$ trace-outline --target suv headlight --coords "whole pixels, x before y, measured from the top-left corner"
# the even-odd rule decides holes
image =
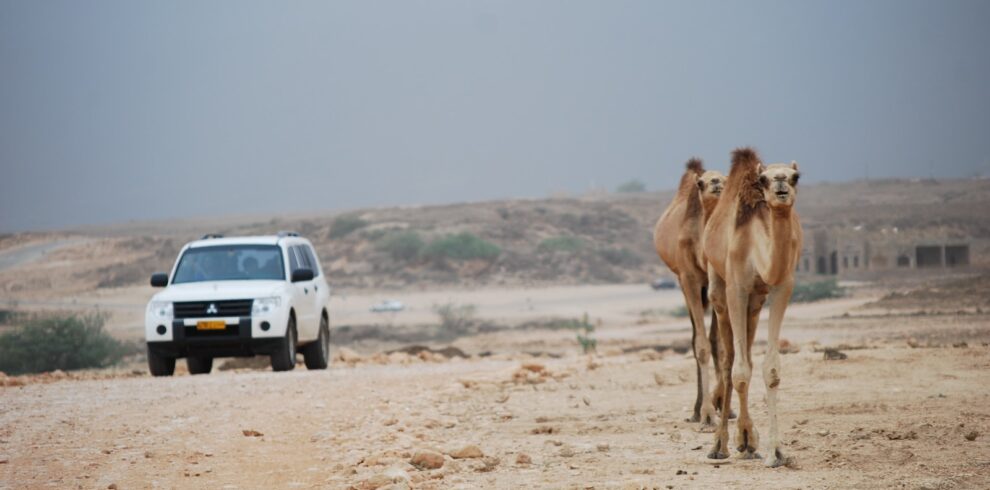
[[[254,299],[252,307],[252,314],[257,315],[266,314],[271,312],[280,306],[280,297],[269,297],[265,298],[260,298]]]
[[[148,305],[148,313],[156,318],[165,319],[171,319],[173,316],[173,303],[164,301],[151,301]]]

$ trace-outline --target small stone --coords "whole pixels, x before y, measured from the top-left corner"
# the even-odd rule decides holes
[[[822,430],[817,432],[817,435],[824,437],[829,435],[831,431],[827,430]]]
[[[687,475],[688,473],[687,471],[678,469],[680,470],[677,470],[676,475]]]
[[[485,456],[479,447],[475,445],[469,445],[454,451],[448,453],[452,458],[456,459],[460,459],[481,458]]]
[[[969,432],[964,436],[966,440],[971,441],[975,441],[976,439],[979,435],[977,431],[974,430]]]
[[[560,456],[565,457],[571,457],[575,455],[575,454],[574,450],[569,447],[564,447],[559,451]]]
[[[590,402],[591,403],[589,398],[585,396],[585,397],[582,398],[583,403],[587,406],[590,406]]]
[[[444,459],[442,455],[432,451],[422,450],[415,453],[410,460],[410,464],[420,469],[434,469],[441,468],[444,464]]]
[[[655,372],[654,375],[653,373],[655,383],[659,386],[663,386],[666,384],[664,379],[663,378],[660,374]]]
[[[606,443],[601,443],[596,446],[596,449],[600,452],[608,452],[610,449],[610,445]]]
[[[538,363],[531,362],[529,363],[522,363],[521,368],[528,371],[536,373],[542,373],[545,369],[545,365]]]
[[[5,455],[0,455],[0,464],[7,464],[9,461],[9,457]]]
[[[154,457],[154,454],[150,451],[146,451],[144,452],[144,456],[146,459],[150,459]]]
[[[117,490],[118,488],[117,484],[113,483],[112,483],[106,488],[109,490]]]
[[[481,472],[488,472],[492,471],[497,467],[500,462],[499,458],[490,456],[482,458],[483,465],[475,470]]]
[[[242,434],[246,437],[262,437],[264,434],[258,431],[250,429],[246,429],[248,430],[242,430]]]
[[[527,465],[532,464],[532,458],[528,455],[524,453],[519,453],[516,458],[516,464],[521,465]]]

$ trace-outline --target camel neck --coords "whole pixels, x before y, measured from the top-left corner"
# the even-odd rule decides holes
[[[774,285],[778,284],[791,273],[790,269],[794,261],[793,230],[792,207],[781,209],[772,208],[768,214],[770,240],[769,269],[765,275],[764,280],[767,284]]]

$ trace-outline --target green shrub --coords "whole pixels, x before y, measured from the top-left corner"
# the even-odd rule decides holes
[[[641,258],[627,248],[612,248],[605,248],[600,251],[600,255],[610,264],[618,266],[633,266],[641,264]]]
[[[414,259],[419,256],[423,249],[425,244],[419,234],[413,231],[406,231],[387,235],[378,246],[378,249],[390,255],[393,259],[406,261]]]
[[[135,352],[136,348],[132,345],[120,342],[102,330],[107,316],[100,314],[78,315],[66,314],[31,318],[18,329],[0,335],[0,370],[12,374],[35,373],[56,370],[70,370],[107,367],[118,362],[125,356]]]
[[[470,326],[473,321],[476,310],[476,306],[471,304],[460,305],[452,303],[447,303],[433,306],[433,312],[440,317],[440,325],[443,330],[450,332],[463,332]]]
[[[622,193],[637,193],[646,191],[646,185],[641,181],[637,179],[633,179],[618,186],[617,188],[617,192]]]
[[[677,318],[687,318],[690,314],[688,309],[684,304],[675,308],[667,311],[666,314],[672,317]]]
[[[804,302],[812,302],[826,299],[843,297],[845,292],[843,288],[839,287],[835,278],[821,281],[802,283],[796,284],[793,290],[791,298],[791,302],[799,303]]]
[[[584,241],[577,237],[571,236],[557,236],[559,237],[548,238],[541,241],[536,249],[540,253],[549,253],[558,252],[573,253],[578,251],[584,247]]]
[[[329,234],[329,238],[334,239],[341,238],[349,234],[354,231],[366,226],[370,223],[356,216],[340,216],[334,220],[330,228]]]
[[[501,254],[500,248],[496,245],[486,241],[470,233],[465,232],[454,235],[447,235],[432,241],[423,251],[424,256],[433,260],[447,258],[457,260],[466,260],[479,259],[492,261]]]

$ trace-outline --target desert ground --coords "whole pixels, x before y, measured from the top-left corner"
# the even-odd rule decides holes
[[[896,181],[806,186],[801,213],[807,223],[895,233],[959,233],[973,238],[972,266],[955,269],[843,275],[844,298],[790,305],[781,334],[786,341],[779,406],[787,466],[769,470],[758,461],[704,459],[714,438],[687,421],[695,399],[695,371],[688,320],[676,312],[684,304],[679,290],[652,291],[648,281],[666,275],[650,246],[648,231],[670,193],[361,210],[337,215],[233,218],[126,224],[73,230],[0,235],[0,311],[27,315],[100,311],[107,316],[106,331],[140,346],[150,272],[168,269],[182,244],[212,230],[234,235],[297,229],[313,240],[334,290],[330,310],[335,358],[330,370],[272,373],[264,358],[218,362],[210,376],[189,376],[180,361],[175,378],[150,378],[142,353],[106,369],[0,377],[0,488],[702,488],[990,488],[990,274],[986,263],[990,225],[985,212],[990,180],[935,182]],[[391,256],[383,243],[412,229],[426,241],[465,230],[498,245],[502,253],[493,261],[436,261]],[[755,343],[751,412],[763,437],[768,429],[761,365],[765,348],[766,314]],[[596,353],[583,354],[573,325],[586,316],[595,327]],[[470,317],[446,327],[435,312],[438,305],[471,306]],[[369,307],[386,299],[400,300],[407,308],[399,313],[371,313]],[[576,249],[545,250],[558,237],[578,237]],[[342,215],[361,227],[346,233],[336,231]],[[0,334],[19,327],[0,318]]]
[[[877,286],[855,285],[849,298],[792,306],[782,333],[796,352],[783,356],[784,377],[780,395],[782,439],[791,464],[771,471],[758,462],[732,459],[714,464],[704,459],[713,437],[687,422],[695,391],[693,358],[684,351],[689,333],[687,320],[641,313],[678,304],[676,291],[653,292],[644,286],[610,286],[507,290],[453,291],[392,295],[410,303],[415,324],[418,306],[439,300],[479,303],[479,313],[507,321],[524,317],[517,309],[530,307],[539,314],[574,315],[580,308],[602,313],[597,355],[580,354],[573,331],[534,328],[476,332],[451,341],[467,358],[410,350],[388,353],[391,342],[337,348],[334,365],[328,371],[276,373],[261,369],[216,370],[209,376],[148,377],[140,364],[108,370],[5,378],[0,397],[0,488],[704,488],[986,488],[990,483],[990,393],[984,385],[990,374],[990,317],[985,309],[943,301],[902,303],[912,292],[886,294]],[[762,330],[756,348],[752,404],[758,431],[767,429],[760,364],[764,347]],[[340,312],[358,318],[375,294],[335,300],[360,305]],[[825,361],[823,349],[837,346],[847,359]],[[973,294],[984,294],[982,278],[970,283]]]

